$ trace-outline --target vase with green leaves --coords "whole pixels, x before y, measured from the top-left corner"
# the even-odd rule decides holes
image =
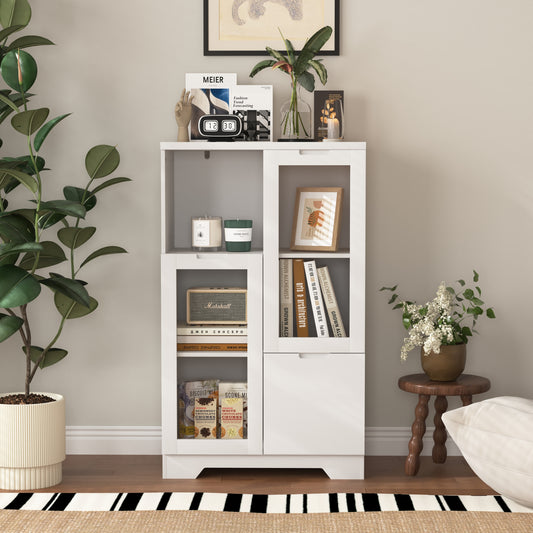
[[[312,134],[311,125],[311,114],[309,105],[300,98],[300,87],[312,93],[315,89],[315,78],[311,70],[315,71],[324,86],[327,81],[327,71],[321,59],[314,59],[332,35],[332,27],[325,26],[313,34],[306,42],[301,51],[297,52],[289,39],[285,39],[280,30],[281,36],[285,46],[285,53],[266,47],[267,53],[273,58],[261,61],[255,65],[250,73],[252,78],[261,71],[267,68],[278,69],[290,76],[291,92],[289,100],[281,106],[281,140],[309,140]]]
[[[43,148],[54,128],[70,114],[62,114],[49,119],[50,111],[47,107],[29,107],[34,95],[30,92],[37,78],[37,63],[27,49],[34,46],[54,44],[49,40],[32,34],[9,40],[27,27],[31,17],[31,8],[27,0],[0,0],[0,74],[7,87],[0,88],[0,123],[9,124],[14,133],[25,138],[26,152],[21,155],[7,155],[4,145],[0,150],[0,343],[16,334],[20,336],[26,361],[24,393],[16,401],[31,402],[30,385],[37,371],[57,363],[67,355],[67,350],[56,345],[67,321],[87,316],[97,308],[98,302],[89,292],[89,286],[84,275],[87,264],[101,256],[126,252],[123,247],[107,246],[90,250],[90,241],[96,231],[96,226],[86,223],[103,190],[130,179],[125,177],[108,177],[117,169],[121,158],[115,146],[99,145],[89,149],[85,158],[85,166],[88,176],[85,182],[64,185],[62,198],[54,198],[52,190],[52,173],[45,162]],[[39,320],[39,314],[31,312],[32,305],[44,298],[57,316],[57,322],[48,339],[38,340],[32,332],[32,323]]]
[[[404,339],[401,351],[401,359],[406,360],[410,351],[417,347],[421,347],[422,365],[427,374],[426,368],[439,367],[439,371],[443,370],[448,354],[456,360],[454,372],[440,374],[446,376],[446,379],[435,379],[444,381],[453,380],[463,371],[466,354],[466,345],[474,333],[478,333],[475,328],[479,318],[484,315],[491,319],[496,318],[493,307],[486,307],[479,284],[479,275],[474,269],[472,278],[473,286],[468,286],[464,279],[459,279],[455,288],[447,285],[444,281],[440,283],[435,298],[423,304],[408,300],[402,300],[397,292],[398,285],[391,287],[382,287],[380,291],[387,291],[392,293],[388,303],[402,311],[402,322],[409,335]],[[431,364],[426,360],[431,357]]]

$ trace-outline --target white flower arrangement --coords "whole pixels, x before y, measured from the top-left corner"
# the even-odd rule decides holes
[[[388,303],[394,305],[393,309],[402,309],[403,313],[402,318],[403,324],[409,335],[404,339],[401,351],[401,359],[406,360],[410,351],[416,347],[422,346],[425,354],[433,352],[440,353],[440,346],[447,345],[466,344],[470,336],[477,332],[474,328],[478,319],[484,312],[488,318],[495,318],[494,310],[490,308],[483,310],[484,302],[480,299],[481,289],[476,285],[473,290],[465,287],[465,280],[457,280],[462,290],[458,291],[451,287],[447,287],[444,281],[439,285],[435,298],[422,305],[410,301],[400,300],[396,293],[397,285],[393,287],[382,287],[380,291],[387,290],[393,293]],[[478,282],[479,274],[474,270],[473,279],[474,283]],[[471,327],[463,324],[465,320],[471,320]]]

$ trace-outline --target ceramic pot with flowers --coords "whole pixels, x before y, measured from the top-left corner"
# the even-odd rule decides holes
[[[401,359],[406,360],[410,351],[417,347],[421,347],[421,356],[422,368],[431,379],[437,381],[453,381],[461,374],[465,367],[466,355],[466,345],[470,337],[477,332],[475,328],[478,318],[484,314],[491,319],[495,318],[495,313],[492,307],[485,309],[485,302],[480,299],[482,292],[478,284],[479,274],[473,270],[473,288],[468,287],[464,279],[457,280],[458,287],[447,286],[444,281],[439,285],[435,298],[421,305],[413,301],[401,300],[396,292],[397,286],[389,287],[382,287],[380,291],[390,291],[392,295],[388,302],[393,308],[402,310],[402,322],[408,333],[401,349]]]

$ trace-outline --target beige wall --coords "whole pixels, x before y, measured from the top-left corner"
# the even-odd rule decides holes
[[[533,269],[531,247],[533,185],[530,154],[533,143],[533,76],[531,65],[533,4],[528,0],[423,1],[419,0],[342,0],[341,57],[326,57],[330,88],[345,89],[348,140],[368,141],[367,292],[367,426],[409,426],[415,399],[397,389],[397,377],[420,370],[417,353],[405,364],[400,364],[399,351],[403,335],[399,314],[392,313],[378,287],[398,282],[404,296],[425,301],[430,298],[440,281],[468,277],[473,267],[479,271],[485,299],[497,309],[497,321],[479,323],[480,334],[468,346],[467,372],[488,375],[494,385],[489,395],[530,395],[533,364],[529,343],[531,325],[529,276]],[[51,107],[53,116],[70,111],[74,114],[49,137],[44,154],[58,188],[82,174],[85,150],[98,143],[118,144],[122,157],[121,174],[134,178],[133,183],[110,189],[100,200],[95,245],[123,244],[131,253],[95,261],[85,271],[101,309],[84,320],[70,323],[61,345],[71,351],[66,361],[41,373],[33,389],[59,391],[67,396],[67,425],[160,425],[159,295],[159,142],[176,139],[173,107],[184,84],[184,73],[198,71],[235,71],[243,84],[257,57],[202,57],[202,9],[200,0],[161,0],[151,3],[126,0],[33,0],[34,18],[30,32],[50,37],[58,46],[35,50],[40,70],[35,102]],[[18,339],[1,345],[0,391],[18,390],[24,374]],[[279,73],[264,72],[256,83],[274,83],[276,107],[287,95],[287,80]],[[41,328],[58,320],[53,316],[42,316]]]

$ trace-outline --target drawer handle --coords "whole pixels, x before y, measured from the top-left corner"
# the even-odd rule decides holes
[[[320,357],[326,357],[332,354],[328,353],[298,353],[298,357],[301,359],[308,359]]]
[[[298,151],[301,156],[310,155],[327,155],[332,151],[330,150],[325,150],[327,149],[321,150],[308,150],[302,149]]]

